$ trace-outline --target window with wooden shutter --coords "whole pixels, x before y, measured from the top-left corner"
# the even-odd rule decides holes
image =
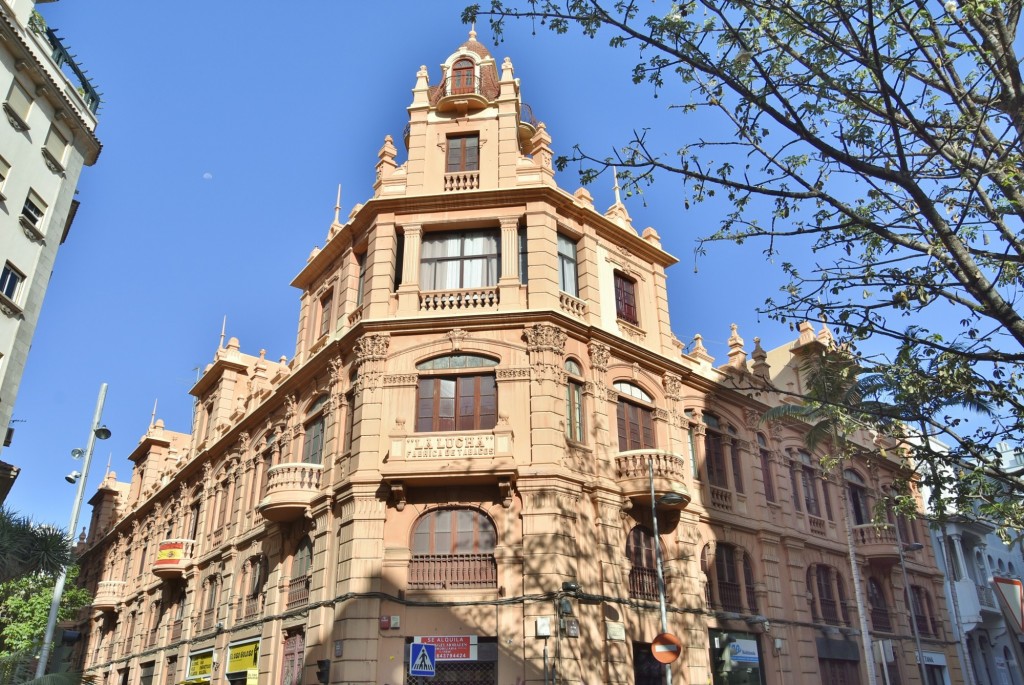
[[[638,324],[638,319],[635,289],[635,281],[616,271],[614,277],[614,283],[616,312],[617,318],[635,325]]]
[[[476,133],[466,135],[448,137],[446,172],[473,171],[479,170],[479,137]]]

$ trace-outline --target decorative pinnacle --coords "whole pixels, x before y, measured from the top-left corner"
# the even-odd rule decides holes
[[[613,186],[615,202],[617,204],[621,204],[620,189],[617,173],[617,167],[613,166],[613,174],[614,184]]]
[[[338,186],[336,204],[334,208],[334,223],[339,224],[340,201],[341,197],[341,185],[339,182]]]
[[[476,41],[477,35],[477,33],[475,29],[475,22],[471,23],[471,28],[469,32],[469,40],[472,41]]]

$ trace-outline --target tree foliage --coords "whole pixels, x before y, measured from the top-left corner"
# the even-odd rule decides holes
[[[70,540],[63,530],[56,527],[34,523],[30,518],[15,513],[4,507],[0,507],[0,583],[5,583],[16,578],[35,573],[54,573],[73,562],[73,554]]]
[[[711,235],[700,236],[699,251],[714,241],[762,241],[766,255],[776,256],[785,238],[810,251],[809,257],[782,262],[783,286],[762,308],[778,321],[823,320],[862,369],[886,384],[880,396],[899,408],[905,429],[924,435],[914,454],[931,483],[939,513],[951,506],[982,513],[1002,525],[1024,529],[1022,473],[1009,470],[997,443],[1019,445],[1024,434],[1024,318],[1020,309],[1024,274],[1024,84],[1015,45],[1023,0],[693,0],[685,2],[610,0],[494,0],[488,7],[468,6],[463,20],[486,16],[499,39],[509,19],[529,19],[562,34],[575,27],[589,37],[607,37],[612,47],[638,50],[632,81],[649,85],[687,114],[711,109],[722,123],[715,128],[681,127],[677,149],[655,149],[641,130],[608,158],[577,148],[559,163],[581,162],[584,182],[613,163],[636,191],[662,173],[684,179],[683,204],[723,202],[721,226]],[[935,438],[950,448],[935,450]]]
[[[56,574],[35,573],[0,584],[0,659],[37,649],[45,631],[56,579]],[[67,570],[66,584],[58,611],[57,623],[74,619],[80,609],[90,604],[92,599],[89,591],[74,584],[79,572],[78,565],[72,565]]]

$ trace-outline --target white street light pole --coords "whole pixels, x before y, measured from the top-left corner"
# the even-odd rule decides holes
[[[108,385],[104,382],[101,386],[84,456],[81,473],[78,479],[76,495],[68,528],[68,534],[73,545],[79,516],[89,472],[95,442],[96,438],[107,439],[110,433],[100,422]],[[66,580],[66,568],[61,570],[56,581],[41,652],[35,675],[39,679],[45,675],[58,615],[58,611]]]
[[[660,546],[660,541],[657,516],[654,476],[654,454],[649,454],[648,459],[650,484],[652,524],[657,577],[658,593],[662,633],[668,633],[667,623],[666,592]],[[671,664],[664,664],[665,685],[672,685]]]

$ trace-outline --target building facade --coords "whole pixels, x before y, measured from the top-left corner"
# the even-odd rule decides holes
[[[175,432],[154,421],[134,451],[130,483],[109,476],[95,495],[80,577],[96,594],[78,655],[81,667],[110,685],[172,685],[179,683],[427,683],[424,645],[434,646],[437,683],[661,683],[665,675],[650,646],[663,631],[677,636],[679,658],[668,667],[675,683],[921,683],[961,683],[938,569],[930,548],[906,550],[909,588],[898,571],[897,535],[910,544],[926,535],[917,521],[873,524],[869,514],[900,466],[895,443],[858,434],[864,453],[833,476],[804,445],[802,424],[760,420],[773,398],[767,382],[800,388],[800,359],[831,340],[804,323],[797,341],[767,353],[756,340],[750,354],[734,329],[726,363],[717,367],[698,337],[687,352],[670,327],[665,270],[674,263],[652,227],[638,232],[620,200],[601,213],[583,188],[571,194],[555,185],[550,135],[523,103],[510,59],[497,63],[472,32],[432,85],[425,66],[416,75],[402,162],[390,135],[379,150],[373,197],[336,222],[292,283],[302,294],[295,356],[277,361],[244,353],[234,338],[221,348],[191,391],[196,401],[192,433]],[[915,663],[914,628],[921,637],[924,663]]]
[[[940,566],[945,572],[947,580],[945,590],[954,630],[954,636],[959,643],[965,684],[970,685],[1024,685],[1024,636],[1019,627],[1014,627],[1015,617],[1006,614],[996,593],[994,578],[1020,580],[1024,564],[1024,552],[1019,545],[1008,547],[995,532],[996,528],[975,517],[956,517],[932,529],[931,536]],[[1024,467],[1024,452],[1013,450],[1005,443],[1000,443],[1003,466],[1012,472]]]
[[[0,92],[5,116],[0,121],[0,219],[0,413],[0,437],[8,431],[16,396],[58,249],[65,239],[78,206],[74,193],[83,167],[94,164],[101,148],[95,133],[99,95],[56,34],[35,10],[36,0],[0,0]]]

